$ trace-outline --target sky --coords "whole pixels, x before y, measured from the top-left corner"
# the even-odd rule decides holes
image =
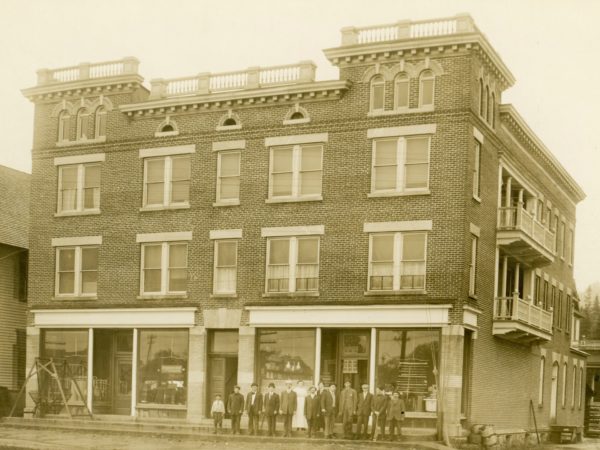
[[[324,57],[322,49],[340,45],[340,29],[345,26],[362,26],[450,16],[468,12],[517,79],[515,85],[503,94],[502,103],[512,103],[535,132],[587,193],[587,198],[578,206],[575,254],[575,277],[580,291],[600,277],[600,144],[595,135],[599,126],[600,85],[597,81],[600,50],[600,2],[595,0],[263,0],[169,0],[0,0],[0,98],[3,103],[0,124],[0,164],[30,173],[33,124],[33,105],[21,95],[20,89],[35,86],[37,69],[71,66],[81,62],[97,62],[135,56],[141,61],[140,73],[146,79],[189,76],[202,72],[217,72],[291,63],[309,59],[317,64],[317,79],[336,79],[337,72]]]

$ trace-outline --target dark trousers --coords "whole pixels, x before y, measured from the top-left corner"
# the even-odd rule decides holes
[[[357,426],[356,433],[359,437],[362,436],[367,436],[368,434],[368,425],[369,415],[358,415],[357,420]]]
[[[325,437],[329,437],[333,435],[333,431],[335,422],[335,413],[331,412],[333,413],[325,413],[324,418],[324,431]]]
[[[342,415],[342,420],[343,424],[344,434],[345,437],[349,437],[352,435],[353,431],[353,416],[352,412],[344,411]]]
[[[372,434],[373,438],[382,438],[385,436],[386,420],[386,416],[385,414],[381,414],[378,416],[374,414],[373,413],[372,430]],[[379,433],[376,433],[377,426],[379,426]]]
[[[316,433],[318,429],[318,425],[319,417],[313,417],[309,419],[307,419],[307,424],[308,428],[307,429],[308,437],[312,437]]]
[[[398,430],[398,435],[401,435],[401,421],[397,419],[393,418],[390,421],[390,426],[389,430],[391,439],[394,440],[396,439],[395,430],[396,427]]]
[[[293,414],[283,414],[284,426],[284,435],[287,436],[291,436],[292,424],[292,420]]]
[[[214,411],[213,415],[214,426],[215,434],[219,428],[222,430],[223,413],[215,412]]]
[[[258,434],[259,422],[259,414],[253,412],[249,412],[248,418],[249,416],[248,429],[250,433],[251,434]]]
[[[240,424],[241,414],[231,414],[231,422],[232,434],[240,434]]]
[[[268,432],[269,436],[273,436],[275,434],[276,428],[276,420],[277,416],[275,415],[268,415],[267,418],[268,428]]]

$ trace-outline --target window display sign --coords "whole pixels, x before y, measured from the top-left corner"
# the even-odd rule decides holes
[[[353,374],[358,373],[358,360],[356,359],[344,359],[343,362],[343,373],[346,374]]]

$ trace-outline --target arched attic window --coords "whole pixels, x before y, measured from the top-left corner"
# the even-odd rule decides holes
[[[164,133],[167,132],[171,132],[175,131],[174,127],[170,124],[164,124],[160,130],[160,132]]]
[[[419,107],[429,106],[433,106],[434,100],[434,80],[435,80],[433,72],[430,70],[426,70],[421,73],[419,79]]]
[[[59,113],[58,120],[58,142],[65,141],[69,141],[70,137],[70,122],[71,116],[67,110],[63,110]]]
[[[107,112],[106,108],[104,106],[100,106],[96,109],[95,116],[95,139],[106,136],[106,132]]]
[[[223,123],[223,126],[233,126],[237,125],[237,124],[236,120],[232,117],[228,117]]]
[[[409,76],[405,73],[401,73],[396,76],[394,84],[394,105],[396,109],[407,108],[409,107]]]
[[[290,120],[297,120],[302,119],[304,118],[304,114],[302,112],[298,111],[296,112],[295,112],[290,116]]]
[[[370,85],[370,111],[383,111],[385,102],[385,82],[383,76],[379,75],[375,75],[371,80]]]
[[[88,138],[89,132],[89,120],[90,116],[89,111],[85,108],[81,108],[77,113],[77,127],[76,140],[84,140]]]

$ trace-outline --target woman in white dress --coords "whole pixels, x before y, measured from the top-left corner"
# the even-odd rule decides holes
[[[297,395],[297,408],[295,413],[292,418],[292,427],[298,430],[303,429],[304,431],[307,427],[307,421],[305,417],[304,412],[305,399],[307,395],[307,390],[304,386],[304,381],[299,380],[296,387],[294,389]]]

